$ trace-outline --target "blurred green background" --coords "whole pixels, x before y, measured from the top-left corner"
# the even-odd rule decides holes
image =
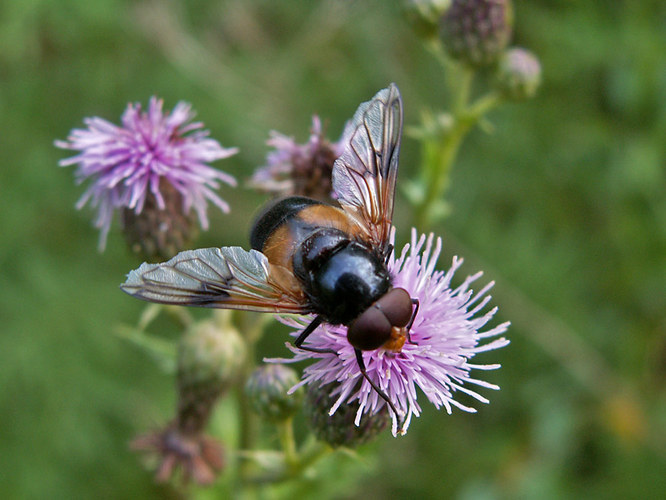
[[[495,323],[511,319],[510,347],[480,356],[479,361],[504,365],[484,378],[503,387],[499,392],[481,391],[492,400],[475,415],[438,412],[428,405],[403,439],[385,435],[373,445],[379,458],[356,464],[358,482],[338,491],[340,496],[364,498],[649,498],[666,490],[666,11],[664,1],[589,2],[538,0],[516,3],[515,44],[532,49],[542,61],[545,80],[536,100],[504,106],[491,114],[494,134],[474,131],[463,146],[448,195],[453,214],[436,231],[446,238],[440,268],[447,266],[453,253],[466,257],[463,273],[485,269],[485,278],[497,281],[493,302],[500,307]],[[1,225],[0,262],[0,492],[4,498],[156,498],[175,495],[168,487],[158,487],[126,445],[134,435],[165,421],[173,411],[173,382],[143,353],[113,334],[115,323],[134,323],[143,306],[117,290],[126,272],[136,265],[115,225],[106,252],[99,255],[91,211],[73,208],[83,189],[73,183],[73,169],[57,168],[58,160],[69,155],[52,146],[87,116],[99,115],[116,123],[127,102],[162,96],[170,109],[181,99],[189,102],[223,146],[239,146],[242,154],[215,165],[244,181],[265,160],[267,132],[273,128],[305,142],[313,112],[327,120],[329,136],[335,140],[358,104],[394,80],[403,92],[407,125],[416,123],[423,108],[447,108],[441,69],[413,34],[398,3],[375,1],[270,2],[266,1],[150,1],[6,0],[0,4]],[[199,246],[245,244],[252,214],[265,198],[242,188],[220,191],[234,211],[230,217],[211,210],[212,230],[202,236]],[[404,137],[400,179],[412,177],[418,162],[418,143]],[[397,198],[400,245],[408,239],[410,220],[405,199]],[[264,339],[262,355],[286,355],[283,334]]]

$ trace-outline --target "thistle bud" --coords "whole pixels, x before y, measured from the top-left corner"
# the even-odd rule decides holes
[[[507,50],[501,59],[497,71],[496,86],[505,97],[512,100],[523,100],[528,99],[534,96],[541,82],[541,67],[538,59],[534,54],[527,50],[522,48],[512,48]]]
[[[167,260],[180,251],[186,249],[198,235],[198,229],[194,212],[185,213],[182,194],[169,182],[161,181],[159,190],[164,201],[164,206],[160,209],[155,196],[151,191],[147,192],[143,209],[137,214],[135,210],[130,208],[124,208],[122,212],[123,230],[127,242],[131,251],[142,259],[153,262]]]
[[[241,337],[228,320],[231,311],[220,311],[218,317],[221,321],[208,320],[197,323],[185,334],[179,345],[177,381],[179,397],[178,402],[178,426],[184,433],[196,433],[202,431],[208,420],[209,414],[218,398],[233,384],[239,374],[245,358],[245,346]]]
[[[512,28],[512,10],[510,0],[453,0],[451,5],[440,21],[440,33],[445,47],[451,57],[469,65],[473,67],[482,67],[494,64],[505,49],[510,40]]]
[[[210,320],[199,322],[190,328],[179,344],[177,380],[178,386],[178,404],[176,417],[162,429],[138,437],[130,444],[134,450],[143,451],[157,456],[158,464],[155,477],[158,482],[168,481],[179,467],[185,482],[192,480],[201,485],[211,484],[224,467],[223,445],[203,433],[215,404],[239,374],[245,356],[244,343],[230,322],[230,311],[221,311],[216,316],[216,321]]]
[[[425,39],[431,39],[436,37],[438,32],[438,21],[451,4],[451,0],[406,0],[403,7],[407,16],[409,22],[416,33],[418,35]]]
[[[339,407],[332,416],[328,414],[338,397],[331,395],[335,387],[335,383],[320,387],[311,384],[308,389],[304,406],[307,420],[316,437],[334,447],[343,446],[353,448],[370,441],[386,428],[390,420],[390,415],[385,405],[377,413],[371,414],[364,413],[358,426],[354,423],[360,404],[356,401]]]
[[[302,399],[302,389],[291,394],[287,392],[300,381],[295,371],[287,366],[276,364],[268,364],[259,367],[252,373],[247,382],[245,390],[251,404],[256,413],[265,418],[272,421],[278,421],[285,420],[295,414],[300,407]]]

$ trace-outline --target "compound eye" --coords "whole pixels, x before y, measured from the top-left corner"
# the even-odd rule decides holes
[[[394,288],[378,300],[376,304],[385,315],[392,326],[403,327],[408,324],[412,316],[412,303],[410,295],[407,291],[401,288]]]
[[[387,318],[382,311],[373,306],[368,309],[348,326],[348,340],[352,346],[362,350],[374,350],[379,348],[390,339],[392,326]]]

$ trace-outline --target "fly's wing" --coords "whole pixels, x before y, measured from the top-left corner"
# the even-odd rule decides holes
[[[394,83],[387,88],[380,91],[371,100],[360,105],[344,133],[345,147],[344,152],[335,162],[333,170],[333,189],[342,208],[351,217],[365,230],[369,243],[385,257],[389,249],[389,242],[402,127],[402,101],[398,88]]]
[[[246,310],[277,313],[305,313],[310,311],[305,297],[292,274],[283,267],[271,265],[263,254],[255,250],[247,251],[239,247],[223,247],[192,250],[181,252],[167,262],[158,264],[143,263],[138,269],[131,271],[121,289],[132,296],[149,301],[168,304]]]

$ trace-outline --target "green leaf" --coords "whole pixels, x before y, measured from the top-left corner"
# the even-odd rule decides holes
[[[121,338],[130,342],[148,354],[165,373],[172,374],[176,372],[177,354],[177,349],[176,344],[170,341],[151,335],[140,329],[126,325],[120,325],[114,329],[114,333]]]

